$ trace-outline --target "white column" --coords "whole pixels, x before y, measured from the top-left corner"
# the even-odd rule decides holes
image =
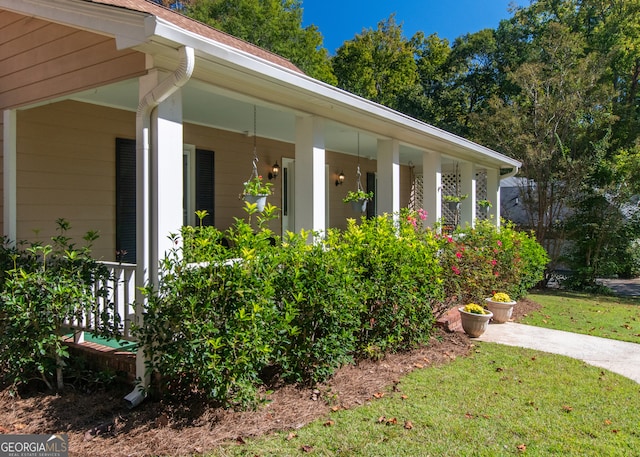
[[[423,208],[427,211],[428,215],[426,222],[427,225],[432,227],[442,219],[442,185],[441,154],[438,152],[424,152],[422,157],[423,173]]]
[[[15,246],[17,239],[17,201],[16,197],[17,189],[17,114],[16,110],[5,110],[3,114],[3,235],[7,237],[11,245]]]
[[[376,196],[378,213],[382,214],[386,213],[396,215],[400,209],[400,175],[399,152],[399,142],[396,140],[378,140],[377,147],[377,187],[378,195]]]
[[[303,117],[296,117],[295,170],[295,200],[294,204],[295,224],[295,231],[303,229],[324,232],[326,228],[326,218],[325,214],[326,202],[325,152],[324,131],[324,120],[320,118],[311,116]]]
[[[501,203],[500,180],[499,175],[501,170],[497,169],[491,169],[487,168],[487,198],[492,204],[488,214],[489,218],[493,218],[495,224],[498,228],[500,225],[501,209],[500,207]]]
[[[460,225],[463,226],[468,223],[471,227],[475,224],[476,214],[476,169],[475,164],[468,162],[463,162],[460,164],[461,184],[461,195],[467,194],[468,196],[461,204],[461,212]]]
[[[159,263],[174,246],[169,238],[169,234],[178,234],[183,223],[183,142],[182,105],[181,90],[177,90],[157,107],[152,113],[151,126],[152,135],[151,162],[151,186],[150,195],[151,199],[150,224],[151,234],[150,265],[150,276],[154,282],[158,279]]]

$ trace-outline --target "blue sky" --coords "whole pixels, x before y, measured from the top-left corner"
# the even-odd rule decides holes
[[[343,42],[351,39],[364,29],[376,28],[378,22],[387,18],[395,11],[397,23],[402,23],[405,36],[409,38],[416,32],[422,30],[426,35],[437,33],[442,38],[447,38],[451,41],[461,35],[478,31],[485,28],[496,28],[501,20],[511,17],[508,9],[511,2],[523,7],[529,4],[529,0],[444,0],[302,0],[303,16],[303,26],[315,24],[324,37],[324,45],[332,55]]]

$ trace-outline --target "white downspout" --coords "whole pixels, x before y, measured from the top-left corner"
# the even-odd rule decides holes
[[[137,188],[136,193],[136,225],[137,229],[136,240],[136,321],[137,325],[143,325],[143,312],[146,301],[139,290],[143,287],[158,278],[151,278],[151,272],[157,272],[157,266],[151,265],[151,232],[151,188],[152,184],[151,179],[151,123],[152,113],[155,108],[180,88],[185,85],[192,75],[195,64],[194,50],[190,47],[184,46],[179,48],[180,58],[179,66],[174,72],[146,94],[139,103],[136,115],[137,134],[136,143]],[[143,348],[139,348],[136,359],[136,377],[141,379],[141,383],[130,393],[124,398],[131,409],[141,403],[145,397],[145,391],[148,383]]]
[[[510,172],[504,175],[499,175],[498,177],[500,181],[504,179],[507,179],[516,175],[519,171],[519,168],[521,167],[516,166],[512,168]]]

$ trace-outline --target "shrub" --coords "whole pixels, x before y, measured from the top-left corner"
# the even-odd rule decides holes
[[[2,384],[14,388],[34,378],[39,378],[52,390],[54,383],[58,389],[63,389],[63,369],[69,356],[67,347],[63,342],[63,331],[66,321],[76,316],[94,314],[95,293],[106,297],[106,281],[108,274],[106,267],[93,260],[90,255],[91,244],[97,237],[97,233],[89,232],[84,238],[87,244],[78,251],[65,234],[70,227],[67,221],[60,218],[57,222],[59,235],[52,237],[52,245],[34,244],[25,249],[5,249],[3,255],[9,254],[13,265],[5,273],[3,288],[0,294],[3,310],[0,314],[0,332],[3,336],[0,345],[0,358],[2,362]],[[118,320],[113,317],[113,307],[111,304],[96,318],[94,334],[118,338],[120,329]],[[95,284],[101,284],[99,291],[94,289]]]

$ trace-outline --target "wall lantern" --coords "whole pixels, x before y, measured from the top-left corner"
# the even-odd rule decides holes
[[[338,186],[343,184],[345,179],[345,176],[343,172],[341,171],[338,176],[337,180],[335,181],[335,185]]]
[[[280,167],[277,161],[275,161],[277,162],[273,165],[271,170],[268,175],[269,180],[275,179],[278,176],[280,171]]]

